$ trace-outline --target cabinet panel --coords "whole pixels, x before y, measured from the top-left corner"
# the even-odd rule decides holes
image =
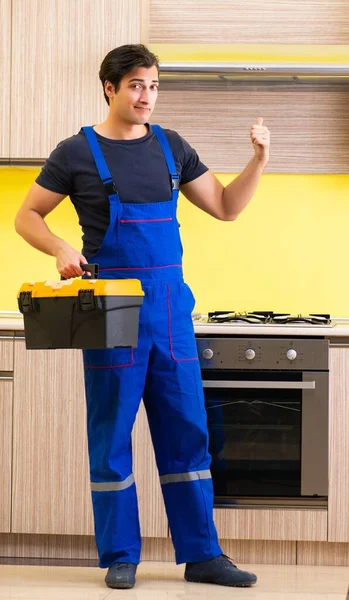
[[[149,38],[151,43],[199,44],[345,44],[349,42],[349,6],[347,0],[337,0],[333,3],[329,0],[264,0],[249,0],[245,2],[238,0],[219,0],[215,3],[210,0],[201,0],[199,6],[197,0],[179,0],[173,3],[166,0],[150,0],[150,29]]]
[[[109,50],[126,43],[140,43],[140,0],[63,0],[13,0],[12,74],[11,88],[14,92],[11,103],[11,158],[46,158],[59,141],[78,132],[83,125],[89,125],[105,118],[107,107],[98,75],[101,62]]]
[[[143,403],[142,403],[139,410],[136,421],[133,436],[134,472],[136,481],[142,537],[153,538],[166,538],[168,535],[168,527],[159,478],[146,415]]]
[[[11,515],[11,474],[12,452],[12,419],[13,397],[13,382],[2,378],[1,372],[0,375],[0,468],[0,532],[5,533],[10,533]]]
[[[2,81],[0,99],[0,159],[9,159],[10,143],[10,111],[11,89],[10,83],[11,60],[11,0],[0,0],[0,81]]]
[[[333,85],[279,86],[270,84],[253,86],[233,84],[229,82],[206,82],[200,86],[195,81],[163,83],[151,121],[177,131],[195,148],[201,159],[214,173],[236,173],[245,167],[254,154],[249,138],[250,127],[258,116],[264,117],[264,123],[271,131],[272,150],[266,173],[349,173],[349,139],[346,132],[349,127],[349,86]],[[316,151],[321,145],[321,153]],[[326,144],[321,143],[326,139]]]
[[[78,535],[93,534],[92,513],[88,467],[87,441],[82,359],[80,351],[69,350],[59,351],[26,351],[24,341],[15,341],[15,377],[14,382],[13,453],[12,533],[65,534]]]
[[[327,510],[269,510],[238,509],[215,509],[215,521],[217,528],[219,538],[224,539],[256,540],[313,541],[327,541]]]
[[[330,348],[330,387],[329,436],[329,470],[328,541],[333,542],[349,542],[349,413],[349,346],[343,347]]]
[[[0,331],[0,371],[13,371],[13,365],[14,343],[14,337],[4,333],[3,335]]]

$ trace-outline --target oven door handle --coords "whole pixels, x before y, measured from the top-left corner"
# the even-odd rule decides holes
[[[240,381],[210,380],[203,380],[203,388],[226,388],[249,389],[287,389],[310,390],[315,389],[315,381],[304,382],[282,381]]]

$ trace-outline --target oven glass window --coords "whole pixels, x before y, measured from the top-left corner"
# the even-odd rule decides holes
[[[211,467],[216,503],[226,498],[243,497],[301,497],[301,454],[302,390],[296,389],[241,388],[217,387],[204,388],[209,432],[209,448],[212,458]],[[203,372],[203,380],[247,381],[253,385],[253,381],[301,381],[302,373],[266,372],[233,373],[218,371]]]

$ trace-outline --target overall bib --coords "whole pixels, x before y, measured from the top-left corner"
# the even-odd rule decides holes
[[[152,124],[152,129],[161,147],[172,184],[172,200],[152,203],[121,203],[92,126],[82,128],[109,198],[110,208],[110,224],[100,249],[89,261],[99,263],[101,279],[137,278],[141,281],[145,296],[140,312],[138,347],[84,351],[84,359],[89,457],[96,540],[100,566],[105,568],[116,562],[140,563],[141,541],[136,490],[132,469],[131,435],[136,415],[142,398],[146,409],[170,529],[178,563],[208,560],[221,554],[213,518],[213,490],[210,468],[211,459],[208,449],[207,419],[191,314],[195,301],[190,289],[183,280],[182,265],[182,250],[176,213],[179,190],[179,180],[169,143],[161,127]]]

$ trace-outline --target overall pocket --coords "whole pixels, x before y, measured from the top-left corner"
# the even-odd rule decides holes
[[[178,284],[168,284],[167,289],[168,322],[170,351],[172,359],[178,362],[198,360],[197,349],[192,319],[191,314],[195,305],[195,299],[191,290],[186,283],[182,282]]]

